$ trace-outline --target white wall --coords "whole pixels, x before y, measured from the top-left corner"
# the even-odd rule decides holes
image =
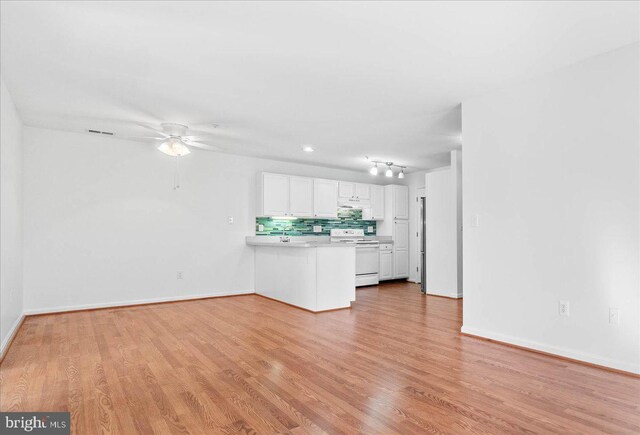
[[[426,173],[425,177],[426,195],[426,266],[427,293],[450,297],[459,298],[463,296],[461,275],[462,269],[461,235],[459,222],[461,218],[460,214],[461,200],[459,195],[461,155],[461,151],[455,150],[451,152],[451,166]]]
[[[89,135],[25,127],[24,134],[25,158],[25,228],[25,303],[27,312],[33,312],[187,297],[254,291],[254,251],[245,245],[245,236],[255,234],[256,173],[267,171],[354,181],[373,182],[367,171],[357,172],[243,157],[196,150],[181,160],[181,189],[173,191],[174,159],[159,152],[151,145]],[[176,280],[177,271],[184,271],[184,280]],[[227,223],[228,215],[235,218],[233,226]]]
[[[22,238],[22,208],[23,204],[22,171],[22,124],[10,95],[3,81],[0,77],[0,173],[1,177],[0,189],[0,354],[2,353],[15,328],[21,319],[23,311]]]
[[[639,237],[640,233],[639,132],[639,45],[634,44],[490,95],[463,103],[464,184],[464,323],[462,331],[640,374],[640,308]],[[621,309],[621,325],[609,324],[609,307]],[[559,317],[558,300],[570,300],[570,317]],[[470,227],[471,217],[479,214],[479,228]]]

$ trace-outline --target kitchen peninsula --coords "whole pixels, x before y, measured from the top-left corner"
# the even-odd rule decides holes
[[[353,245],[340,244],[297,238],[301,240],[282,241],[277,237],[247,237],[247,244],[255,247],[255,292],[260,295],[314,312],[318,312],[345,308],[349,308],[355,299],[356,249]]]

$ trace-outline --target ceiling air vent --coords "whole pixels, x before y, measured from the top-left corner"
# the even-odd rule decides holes
[[[100,130],[88,129],[87,131],[90,133],[96,134],[100,134],[113,136],[114,134],[113,132],[101,131]]]

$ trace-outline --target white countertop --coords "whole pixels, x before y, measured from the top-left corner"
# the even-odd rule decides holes
[[[343,243],[332,243],[329,236],[291,236],[288,243],[280,241],[280,236],[246,236],[246,244],[252,246],[288,247],[289,248],[317,248],[321,247],[325,248],[350,248],[355,246]],[[365,240],[377,240],[381,243],[393,243],[390,236],[366,236]]]
[[[349,245],[342,243],[332,243],[328,241],[300,240],[296,237],[292,237],[289,242],[284,242],[280,241],[279,237],[275,238],[278,240],[260,240],[263,239],[273,239],[269,236],[258,236],[254,237],[247,237],[246,244],[252,246],[267,246],[274,247],[297,248],[321,248],[319,247],[328,248],[343,248],[356,247],[353,245]]]

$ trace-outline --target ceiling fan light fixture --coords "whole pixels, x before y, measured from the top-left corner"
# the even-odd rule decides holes
[[[374,163],[374,166],[371,167],[369,171],[371,175],[375,175],[374,176],[378,174],[378,170],[377,163]]]
[[[399,180],[400,179],[404,179],[405,178],[404,169],[403,167],[398,175]]]
[[[180,139],[176,138],[170,138],[162,143],[158,148],[158,150],[170,156],[177,157],[184,156],[190,154],[190,150]]]

